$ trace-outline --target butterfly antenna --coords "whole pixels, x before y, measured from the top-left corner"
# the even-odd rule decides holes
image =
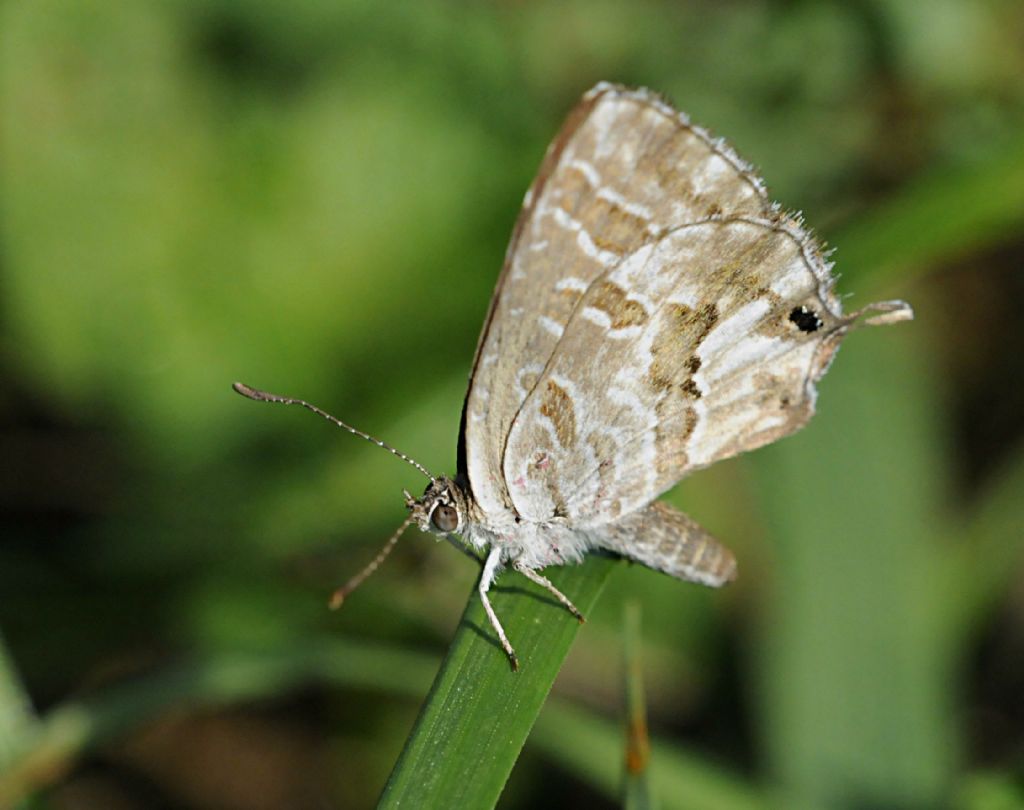
[[[299,405],[319,415],[339,427],[384,449],[413,466],[432,481],[436,478],[418,462],[384,442],[344,422],[310,403],[300,399],[282,396],[259,390],[239,382],[234,382],[232,387],[236,392],[252,400],[277,403]]]
[[[402,534],[415,518],[411,513],[385,544],[372,561],[361,571],[333,593],[329,601],[329,608],[335,610],[339,608],[347,597],[353,591],[378,568],[391,552]]]

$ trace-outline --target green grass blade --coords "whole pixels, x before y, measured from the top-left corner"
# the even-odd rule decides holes
[[[623,780],[623,804],[626,810],[649,810],[654,807],[649,778],[650,745],[645,704],[641,650],[642,643],[641,620],[641,605],[632,599],[625,607],[624,614],[623,646],[624,660],[624,701],[626,729],[626,750]]]
[[[619,798],[621,790],[622,733],[618,724],[560,700],[551,700],[543,710],[530,739],[531,750],[539,752],[612,798]],[[740,778],[661,739],[653,738],[649,771],[651,788],[663,808],[683,810],[765,810],[776,805],[763,798]]]
[[[516,574],[507,574],[491,592],[492,603],[518,653],[521,670],[512,673],[474,590],[446,658],[381,797],[380,807],[459,807],[488,808],[495,804],[566,655],[580,625],[548,593]],[[582,565],[554,569],[552,580],[586,615],[590,611],[616,561],[591,555]]]

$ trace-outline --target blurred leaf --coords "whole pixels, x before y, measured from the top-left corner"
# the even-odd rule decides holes
[[[889,806],[932,806],[947,791],[954,755],[949,708],[952,665],[944,620],[966,602],[943,575],[942,519],[947,470],[933,404],[938,398],[925,382],[930,373],[921,352],[907,351],[907,338],[888,332],[853,336],[822,388],[821,413],[807,432],[766,451],[758,459],[767,506],[779,545],[774,606],[766,625],[768,742],[776,767],[795,807],[877,802]],[[938,260],[1020,233],[1024,219],[1024,140],[981,164],[934,171],[847,228],[838,238],[840,270],[853,272],[868,288],[889,288]]]
[[[958,598],[949,600],[944,616],[949,632],[951,645],[968,644],[988,612],[1005,597],[1009,589],[1018,579],[1024,563],[1024,533],[1021,522],[1021,495],[1024,491],[1024,448],[1021,448],[1004,467],[995,473],[966,524],[948,532],[945,545],[948,549],[945,570],[947,591],[958,593]]]
[[[957,810],[1022,810],[1024,806],[1024,787],[1020,784],[1019,773],[1016,778],[1009,774],[992,771],[972,773],[965,777],[952,805]]]
[[[491,807],[496,803],[579,627],[577,621],[545,591],[517,574],[506,574],[500,586],[491,589],[492,603],[520,660],[519,672],[512,672],[474,589],[449,651],[381,798],[380,807]],[[589,556],[581,565],[558,568],[552,577],[556,586],[586,615],[590,611],[616,562],[602,556]]]
[[[363,688],[380,689],[411,696],[423,694],[436,665],[433,656],[349,639],[326,638],[309,640],[290,648],[279,648],[263,653],[222,653],[166,669],[133,683],[123,684],[89,699],[67,703],[48,713],[32,735],[22,735],[18,754],[11,767],[0,771],[0,807],[58,779],[81,754],[120,737],[167,709],[209,707],[241,702],[283,693],[301,684],[318,679]]]
[[[531,749],[540,751],[552,760],[603,792],[612,800],[621,797],[622,736],[619,724],[601,718],[590,712],[560,701],[551,700],[541,713],[529,743]],[[761,797],[738,777],[674,746],[667,740],[654,737],[652,741],[649,774],[652,791],[656,793],[662,807],[683,810],[763,810],[778,806]]]
[[[856,279],[860,291],[903,288],[939,263],[948,261],[983,246],[1005,242],[1024,232],[1024,138],[1008,143],[982,160],[931,169],[866,212],[836,235],[838,269]]]
[[[434,791],[456,786],[476,799],[488,794],[496,801],[579,625],[549,594],[516,575],[491,590],[492,601],[519,652],[521,670],[510,673],[507,658],[496,642],[474,589],[457,634],[390,782],[383,803],[413,794],[428,802],[447,802]],[[58,777],[78,754],[123,734],[165,707],[210,706],[278,693],[311,677],[408,694],[422,694],[432,665],[429,657],[351,641],[324,640],[258,655],[221,656],[179,667],[85,703],[73,703],[51,712],[14,766],[0,777],[0,804]],[[563,568],[557,584],[584,611],[590,610],[616,561],[594,556],[583,565]],[[408,784],[424,765],[423,750],[452,765],[438,769],[433,779]],[[474,779],[466,778],[466,768],[473,770]],[[481,768],[481,757],[490,767]]]
[[[776,547],[771,600],[762,616],[764,735],[773,767],[787,793],[787,807],[849,806],[938,807],[949,786],[954,762],[950,683],[953,671],[939,622],[942,594],[937,546],[946,485],[938,422],[920,352],[913,352],[909,327],[852,334],[822,387],[818,417],[808,430],[758,454],[764,504]]]
[[[26,692],[9,653],[2,633],[0,633],[0,773],[10,766],[25,740],[37,732],[37,719],[34,714],[29,696]]]
[[[45,715],[34,733],[21,740],[19,757],[0,773],[0,806],[51,784],[70,768],[78,757],[111,741],[121,739],[168,710],[209,708],[268,698],[316,680],[342,686],[380,690],[412,698],[424,694],[436,665],[435,657],[389,646],[335,638],[312,638],[293,646],[264,652],[218,653],[113,687],[97,695],[63,704]],[[615,799],[619,794],[622,739],[619,725],[556,698],[547,702],[530,737],[530,745]],[[718,810],[763,810],[767,805],[737,778],[662,740],[655,740],[651,769],[653,784],[666,798],[666,807]],[[489,646],[485,654],[499,653]],[[509,595],[524,600],[522,593]]]
[[[494,195],[508,163],[495,160],[495,139],[462,113],[437,72],[413,72],[367,53],[360,69],[313,74],[289,104],[276,107],[257,93],[226,115],[190,56],[179,20],[163,5],[92,4],[87,11],[66,0],[45,0],[37,4],[15,4],[5,17],[1,169],[3,177],[5,332],[19,349],[15,358],[51,398],[70,404],[117,402],[126,422],[166,463],[185,464],[213,454],[234,405],[221,391],[236,375],[274,383],[287,372],[312,397],[345,381],[343,361],[405,353],[404,341],[426,326],[410,316],[440,273],[463,272],[468,283],[449,285],[444,298],[450,320],[474,303],[475,260],[481,239],[475,213]],[[379,327],[402,316],[409,324],[400,330]]]

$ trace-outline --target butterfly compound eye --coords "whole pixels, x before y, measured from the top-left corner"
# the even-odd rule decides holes
[[[443,532],[452,532],[458,527],[458,514],[455,508],[442,504],[436,507],[431,516],[431,521],[436,528]]]

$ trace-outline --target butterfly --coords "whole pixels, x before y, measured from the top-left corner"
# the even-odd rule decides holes
[[[378,566],[410,524],[484,553],[477,593],[513,670],[519,661],[487,594],[500,571],[510,567],[547,590],[582,622],[579,610],[540,572],[548,566],[578,563],[589,550],[606,550],[683,580],[719,587],[736,576],[735,556],[689,516],[656,499],[686,475],[720,460],[764,445],[801,429],[815,412],[816,386],[851,328],[912,319],[912,309],[903,301],[882,301],[844,316],[828,258],[800,220],[771,201],[760,178],[726,143],[711,136],[651,91],[600,83],[583,96],[552,143],[524,200],[478,343],[461,420],[455,476],[433,476],[418,462],[304,401],[273,395],[236,382],[235,390],[253,399],[302,405],[409,462],[431,480],[420,498],[405,493],[409,515],[375,560],[334,595],[336,605]]]

